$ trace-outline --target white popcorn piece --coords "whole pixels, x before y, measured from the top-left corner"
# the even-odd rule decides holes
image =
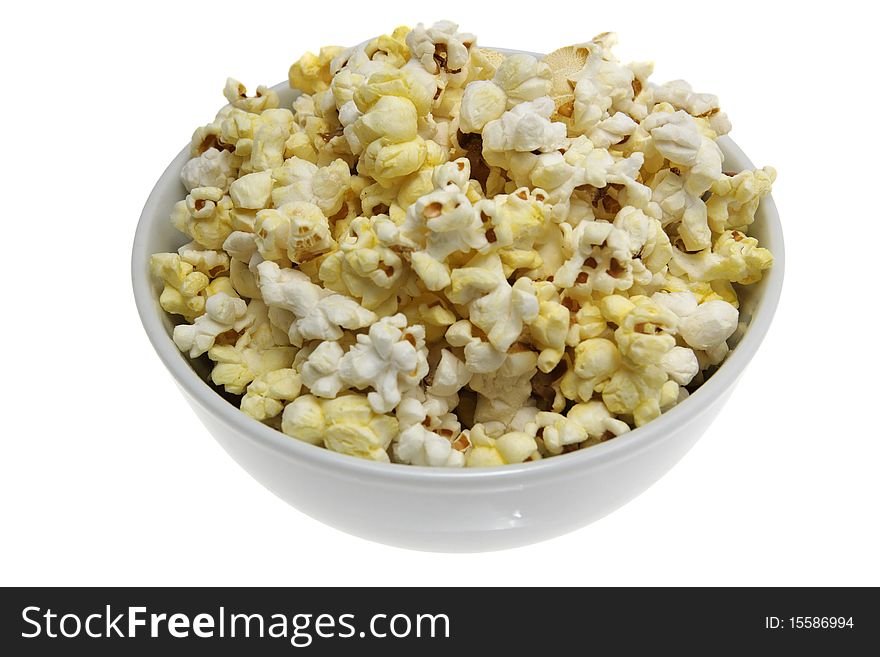
[[[525,404],[532,392],[531,381],[537,370],[537,354],[529,350],[518,350],[507,354],[505,360],[496,370],[483,373],[475,373],[470,382],[469,387],[480,395],[477,402],[474,418],[478,422],[498,421],[507,425]]]
[[[450,441],[434,432],[430,431],[419,423],[401,430],[398,441],[393,445],[394,456],[398,462],[410,464],[437,467],[462,467],[465,463],[465,455],[460,451],[454,449]]]
[[[438,291],[451,284],[450,268],[446,261],[452,254],[478,250],[488,245],[481,221],[465,192],[470,172],[469,162],[463,158],[436,168],[433,175],[435,190],[417,199],[407,211],[405,220],[397,232],[393,232],[385,238],[386,244],[396,242],[412,250],[410,254],[410,263],[429,291]],[[451,180],[457,176],[464,181],[458,186]]]
[[[731,128],[728,118],[719,108],[719,99],[714,95],[694,92],[690,84],[683,80],[676,80],[660,85],[654,85],[652,91],[656,102],[667,102],[676,108],[684,110],[693,116],[708,119],[713,130],[718,135],[727,134]]]
[[[207,352],[214,344],[216,338],[221,334],[234,329],[237,322],[243,318],[247,309],[247,305],[245,301],[239,298],[233,298],[224,293],[220,293],[209,298],[205,304],[205,313],[196,319],[193,324],[182,324],[175,327],[173,334],[174,341],[180,350],[188,352],[191,358],[195,358]]]
[[[717,347],[731,336],[737,327],[739,315],[738,310],[728,302],[719,300],[713,300],[702,304],[682,319],[679,329],[680,334],[687,344],[696,349],[705,351]]]
[[[244,263],[249,263],[254,255],[258,251],[258,247],[255,234],[243,231],[233,231],[226,239],[222,246],[223,250],[231,259]]]
[[[472,34],[458,32],[458,25],[449,21],[440,21],[427,28],[421,22],[406,36],[406,43],[414,59],[418,61],[427,72],[434,74],[444,73],[451,83],[459,84],[466,79],[471,48],[476,44],[476,37]]]
[[[507,109],[511,109],[520,103],[534,101],[549,94],[551,82],[551,70],[548,66],[531,55],[523,53],[515,53],[505,58],[497,70],[492,82],[503,91],[507,99]]]
[[[461,436],[461,425],[446,405],[437,403],[430,396],[424,397],[416,389],[408,392],[396,409],[396,416],[399,424],[400,434],[391,447],[395,462],[436,467],[464,467],[467,449],[470,445],[466,437]]]
[[[613,115],[597,123],[595,127],[588,134],[590,141],[598,148],[606,148],[619,143],[629,137],[635,131],[639,124],[623,112],[618,112]]]
[[[418,385],[428,372],[427,353],[424,338],[424,328],[420,326],[407,326],[407,317],[401,313],[390,317],[385,317],[372,324],[367,334],[358,334],[356,343],[339,362],[339,377],[352,387],[359,389],[374,388],[366,397],[376,413],[386,413],[394,409],[400,401],[403,392]]]
[[[261,209],[267,207],[271,197],[273,181],[270,170],[245,175],[233,182],[230,186],[229,192],[235,207],[247,209]]]
[[[240,159],[227,150],[221,150],[211,147],[196,157],[189,160],[181,170],[181,180],[188,192],[200,187],[212,187],[227,191],[231,183],[236,180],[238,169],[240,165]]]
[[[503,166],[506,162],[506,152],[530,153],[534,151],[545,153],[557,150],[563,146],[566,135],[566,128],[564,124],[551,122],[550,117],[555,109],[550,97],[543,97],[532,101],[522,102],[506,112],[499,118],[488,122],[483,129],[483,155],[491,166]]]
[[[273,90],[261,85],[258,87],[254,97],[248,97],[246,87],[238,81],[232,78],[228,78],[224,90],[224,95],[229,103],[235,107],[248,112],[261,112],[267,109],[277,108],[279,105],[279,100],[277,95]]]
[[[316,205],[326,217],[333,217],[342,209],[345,197],[351,187],[351,174],[348,163],[339,158],[326,166],[321,167],[295,156],[286,160],[282,166],[273,170],[272,175],[275,181],[275,186],[271,193],[273,203],[276,208],[290,202],[301,201]]]
[[[589,440],[601,441],[613,437],[618,436],[630,431],[630,427],[624,422],[613,417],[603,402],[595,400],[584,403],[576,404],[568,413],[566,417],[571,422],[583,427]]]
[[[670,379],[674,381],[681,386],[685,386],[689,384],[700,370],[699,363],[696,355],[693,350],[686,347],[675,346],[662,357],[660,364],[667,373]]]
[[[459,129],[465,133],[474,133],[481,132],[487,123],[499,119],[507,108],[507,96],[501,87],[491,81],[474,81],[465,87],[461,102],[459,120]]]
[[[326,341],[319,344],[311,351],[305,361],[300,367],[300,372],[302,384],[308,387],[313,395],[323,398],[335,398],[341,390],[345,387],[345,383],[340,375],[339,369],[344,353],[342,346],[337,342]]]
[[[376,321],[376,315],[358,304],[355,300],[339,294],[334,294],[312,283],[306,275],[292,269],[281,269],[275,262],[265,261],[258,266],[261,293],[267,305],[280,307],[293,313],[295,319],[288,330],[291,343],[298,346],[309,340],[337,340],[343,336],[343,329],[357,329],[367,326]]]
[[[434,370],[431,382],[427,389],[428,394],[439,397],[449,397],[458,393],[462,388],[468,384],[473,374],[467,367],[454,353],[447,349],[442,349],[440,361]]]
[[[539,304],[532,281],[524,277],[519,279],[512,285],[506,280],[500,258],[496,255],[474,257],[467,266],[452,271],[451,284],[447,296],[453,303],[467,305],[471,322],[485,332],[490,343],[498,350],[505,351],[517,340],[522,330],[524,322],[532,321],[538,316]]]

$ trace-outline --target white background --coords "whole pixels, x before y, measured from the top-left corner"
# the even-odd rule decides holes
[[[411,2],[213,2],[81,4],[16,3],[4,9],[2,128],[2,360],[2,414],[0,584],[215,585],[507,585],[880,584],[878,512],[880,451],[878,380],[878,216],[876,24],[856,2],[807,3],[613,2],[567,3]],[[785,289],[774,326],[729,404],[695,449],[659,483],[629,505],[585,529],[547,543],[499,553],[464,555],[417,553],[374,544],[337,532],[288,507],[247,476],[214,442],[185,404],[142,332],[129,289],[129,249],[142,204],[164,167],[224,102],[221,91],[227,74],[253,87],[285,80],[288,66],[305,51],[329,43],[352,44],[401,24],[449,17],[479,36],[480,43],[543,52],[610,30],[619,32],[621,59],[655,59],[657,81],[680,78],[719,95],[734,124],[733,137],[758,166],[773,164],[780,174],[773,193],[783,220],[788,254]]]

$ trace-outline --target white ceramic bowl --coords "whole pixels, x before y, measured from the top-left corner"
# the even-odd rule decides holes
[[[445,469],[370,462],[297,441],[246,416],[207,383],[208,365],[191,361],[171,342],[172,320],[159,306],[160,285],[151,279],[148,264],[151,253],[174,251],[188,240],[170,225],[169,214],[174,203],[186,195],[178,174],[190,155],[188,146],[172,161],[154,187],[140,218],[133,246],[132,275],[135,300],[148,337],[198,417],[227,452],[262,485],[302,512],[341,530],[379,542],[416,549],[436,551],[488,551],[529,544],[575,530],[615,510],[647,489],[681,459],[716,417],[768,330],[782,288],[784,261],[782,230],[774,203],[770,196],[762,202],[752,232],[775,256],[775,264],[762,281],[743,292],[741,316],[749,325],[741,340],[718,371],[689,398],[649,424],[610,441],[583,450],[530,463],[493,468]],[[729,138],[719,140],[725,155],[725,171],[753,168],[752,163]],[[285,107],[295,97],[285,82],[275,87]]]

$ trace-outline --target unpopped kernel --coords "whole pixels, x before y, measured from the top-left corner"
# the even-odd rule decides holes
[[[173,340],[188,356],[212,361],[211,382],[240,401],[242,412],[304,442],[369,460],[435,467],[492,466],[537,460],[600,444],[646,424],[684,399],[723,362],[740,327],[740,287],[759,282],[774,258],[749,231],[777,175],[773,168],[728,173],[718,139],[731,129],[716,96],[695,91],[684,80],[655,84],[651,62],[622,63],[611,52],[617,38],[610,32],[540,57],[487,50],[451,21],[401,28],[354,47],[327,46],[289,66],[289,84],[298,93],[288,108],[269,87],[258,86],[253,94],[231,77],[223,88],[228,104],[191,138],[191,157],[180,173],[187,195],[175,205],[170,220],[189,240],[177,253],[155,253],[150,262],[164,310],[181,318]]]

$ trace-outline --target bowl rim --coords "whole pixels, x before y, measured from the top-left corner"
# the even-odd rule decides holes
[[[768,332],[780,298],[784,275],[785,253],[782,226],[772,194],[761,201],[762,219],[770,239],[764,241],[774,255],[774,264],[764,276],[764,291],[757,300],[752,318],[740,341],[713,375],[689,397],[647,424],[608,441],[574,452],[520,464],[469,468],[449,468],[378,462],[362,459],[297,440],[248,416],[226,400],[195,371],[186,355],[177,348],[162,321],[150,279],[148,238],[154,226],[168,218],[158,211],[159,198],[168,183],[179,184],[179,168],[190,155],[187,145],[169,164],[152,189],[139,218],[132,247],[131,275],[136,307],[146,334],[163,363],[189,398],[215,417],[260,446],[307,466],[334,470],[336,475],[376,478],[387,485],[416,483],[458,486],[467,483],[522,484],[523,480],[546,476],[577,475],[590,467],[616,460],[629,458],[657,444],[700,417],[702,413],[734,386]],[[750,169],[755,165],[729,137],[721,136],[718,143],[727,157],[733,157]],[[272,87],[277,91],[290,91],[286,81]],[[511,53],[508,49],[492,48]]]

